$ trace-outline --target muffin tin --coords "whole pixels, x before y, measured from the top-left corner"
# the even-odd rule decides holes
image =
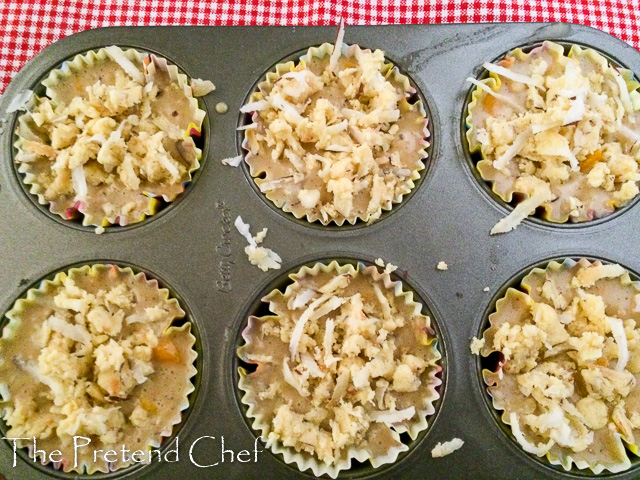
[[[88,478],[265,478],[312,478],[309,471],[301,472],[264,448],[253,462],[254,435],[238,397],[236,352],[247,317],[261,307],[259,299],[304,264],[335,259],[371,262],[380,257],[398,266],[397,276],[417,293],[436,326],[443,358],[441,400],[428,428],[395,463],[375,470],[365,464],[340,474],[338,478],[410,478],[427,475],[437,478],[573,478],[592,476],[588,470],[567,472],[523,451],[499,422],[482,384],[479,359],[470,354],[471,337],[479,336],[502,291],[534,266],[553,258],[587,256],[618,263],[633,271],[639,271],[640,244],[634,240],[640,230],[640,210],[634,201],[617,215],[581,225],[555,226],[530,218],[507,235],[489,236],[490,229],[511,208],[497,202],[476,175],[468,157],[464,135],[465,100],[472,87],[464,78],[481,75],[481,62],[496,59],[515,47],[537,43],[547,39],[595,47],[640,76],[640,54],[625,43],[602,32],[575,24],[522,24],[428,25],[347,27],[345,42],[382,50],[416,84],[430,115],[430,154],[422,179],[411,194],[374,224],[330,228],[305,223],[269,207],[254,186],[245,166],[232,169],[219,161],[240,154],[243,135],[234,129],[245,121],[238,112],[257,83],[276,64],[314,45],[334,41],[335,27],[117,27],[86,31],[56,42],[28,63],[15,77],[0,101],[0,118],[7,120],[0,138],[0,262],[0,312],[4,313],[33,285],[74,264],[114,262],[141,270],[170,289],[190,316],[198,341],[198,383],[189,412],[179,431],[179,462],[161,462]],[[133,226],[109,228],[100,236],[93,229],[51,218],[24,189],[12,161],[16,114],[5,114],[11,98],[28,88],[34,89],[51,68],[80,52],[113,44],[154,52],[169,59],[191,77],[213,80],[217,90],[204,97],[203,159],[201,169],[180,199],[153,217]],[[282,269],[265,273],[250,265],[244,253],[245,241],[232,225],[239,214],[253,229],[270,228],[263,245],[282,255]],[[48,467],[39,467],[19,451],[14,468],[11,442],[0,442],[0,476],[11,479],[72,478]],[[443,458],[431,458],[431,448],[456,436],[466,441],[461,450]],[[251,451],[247,462],[221,460],[221,437],[226,449]],[[631,479],[640,475],[640,459],[633,458],[633,467],[623,474],[598,476]],[[222,100],[230,107],[225,115],[215,114],[215,105]],[[440,260],[449,264],[445,272],[435,268]]]

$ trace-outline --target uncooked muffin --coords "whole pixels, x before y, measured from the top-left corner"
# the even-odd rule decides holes
[[[94,265],[72,269],[28,291],[26,297],[17,301],[7,315],[9,321],[0,340],[0,386],[2,394],[1,411],[8,428],[5,437],[30,439],[17,441],[19,446],[28,448],[33,457],[33,436],[37,442],[38,450],[62,452],[62,461],[53,464],[66,472],[88,473],[113,471],[130,464],[119,455],[115,462],[107,463],[103,457],[94,458],[94,450],[142,450],[144,455],[136,460],[147,459],[150,447],[159,447],[163,437],[169,437],[182,418],[181,412],[189,406],[188,396],[194,389],[191,379],[196,372],[193,364],[197,355],[193,348],[195,340],[188,321],[179,327],[171,325],[175,320],[184,316],[184,312],[167,291],[141,273],[134,275],[131,269],[108,265]],[[92,440],[88,447],[78,449],[75,466],[74,436],[83,436]]]
[[[477,85],[468,108],[467,136],[471,152],[479,151],[483,159],[476,165],[482,177],[504,201],[511,202],[515,196],[520,200],[512,213],[493,228],[492,234],[508,232],[537,209],[543,211],[543,218],[556,223],[585,222],[608,215],[626,204],[638,194],[640,150],[640,92],[631,72],[612,65],[598,52],[573,45],[567,57],[561,45],[548,41],[526,53],[521,49],[514,50],[497,64],[486,63],[482,65],[490,72],[490,77],[482,81],[468,79]]]
[[[294,281],[283,292],[275,290],[265,297],[272,315],[261,317],[251,317],[243,334],[246,344],[237,352],[242,360],[258,366],[252,374],[241,369],[240,388],[244,393],[242,400],[248,407],[247,415],[273,452],[282,454],[286,463],[296,463],[301,471],[311,468],[316,477],[326,473],[334,477],[342,470],[350,468],[352,460],[369,461],[374,467],[395,461],[399,453],[409,448],[400,440],[399,433],[408,432],[413,440],[427,425],[427,417],[435,412],[434,403],[439,397],[440,356],[430,318],[421,313],[421,305],[415,302],[411,293],[403,291],[401,282],[391,280],[388,271],[380,273],[375,266],[357,268],[332,262],[303,268],[290,278]]]
[[[356,45],[347,46],[339,43],[335,46],[327,44],[311,48],[299,61],[280,64],[266,78],[241,111],[252,114],[252,123],[246,126],[244,147],[248,150],[246,161],[261,192],[278,207],[310,222],[353,224],[358,220],[373,222],[411,191],[425,166],[428,131],[426,115],[420,101],[410,103],[410,97],[415,93],[407,77],[386,61],[382,50],[364,50]]]
[[[545,456],[553,464],[560,464],[568,471],[574,463],[580,469],[589,468],[595,473],[624,471],[631,466],[627,450],[637,453],[636,435],[640,435],[640,387],[637,380],[640,373],[640,289],[638,282],[632,282],[627,271],[619,265],[581,259],[580,261],[566,260],[562,263],[550,262],[545,270],[536,268],[523,279],[520,290],[509,288],[505,296],[497,302],[496,312],[489,317],[489,325],[480,342],[476,342],[480,354],[486,357],[498,351],[502,357],[495,371],[484,370],[483,375],[495,408],[502,411],[502,421],[510,426],[514,437],[524,450],[538,456]]]
[[[170,203],[183,191],[185,183],[191,181],[191,175],[199,166],[200,151],[190,135],[199,136],[204,115],[193,95],[186,76],[164,59],[152,54],[147,55],[132,49],[124,51],[115,45],[77,56],[52,72],[42,83],[46,88],[46,97],[35,96],[18,122],[15,160],[31,192],[54,213],[68,219],[83,215],[83,225],[106,226],[112,224],[125,225],[141,221],[144,217],[155,213],[160,199]]]

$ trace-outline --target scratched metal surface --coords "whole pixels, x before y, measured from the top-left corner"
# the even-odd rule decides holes
[[[235,351],[240,331],[261,295],[282,282],[283,274],[313,260],[343,258],[370,261],[380,257],[399,266],[408,284],[419,293],[434,317],[446,357],[441,403],[428,431],[412,444],[410,452],[393,465],[374,470],[364,467],[339,475],[343,478],[496,478],[574,478],[586,475],[580,471],[567,473],[523,452],[497,422],[479,379],[479,362],[470,355],[469,343],[505,286],[530,266],[551,257],[584,255],[604,258],[640,271],[640,245],[635,239],[640,230],[640,208],[633,206],[606,220],[579,227],[553,227],[531,219],[507,235],[489,237],[489,229],[508,212],[476,178],[465,156],[460,117],[469,87],[464,78],[479,74],[482,61],[494,59],[517,46],[551,39],[593,45],[640,74],[640,54],[622,42],[600,31],[571,24],[481,24],[348,27],[345,41],[380,49],[416,82],[431,110],[432,153],[425,176],[412,196],[374,225],[356,228],[322,228],[302,224],[268,206],[256,192],[244,168],[224,167],[219,160],[241,153],[236,127],[243,119],[236,113],[257,81],[276,62],[310,46],[333,40],[336,29],[323,27],[121,27],[87,31],[59,41],[40,54],[18,73],[0,101],[0,111],[8,121],[0,138],[0,312],[7,312],[13,302],[41,279],[72,264],[107,261],[131,264],[159,278],[179,296],[198,328],[200,343],[200,386],[179,435],[179,462],[154,462],[151,466],[108,475],[115,478],[309,478],[267,451],[258,455],[258,462],[220,462],[221,436],[234,451],[253,450],[255,436],[246,421],[236,393]],[[179,201],[152,219],[132,228],[109,230],[102,235],[65,224],[46,215],[23,190],[12,165],[12,133],[15,116],[4,113],[12,96],[26,88],[33,88],[46,71],[77,52],[112,44],[154,51],[174,61],[191,76],[214,80],[217,90],[203,99],[207,111],[205,161],[196,179]],[[264,244],[282,254],[282,270],[263,273],[249,264],[243,252],[244,241],[230,224],[239,214],[255,229],[270,228]],[[49,469],[36,469],[21,455],[13,468],[11,445],[4,441],[0,443],[0,475],[11,480],[64,476]],[[446,458],[432,459],[429,452],[436,443],[456,437],[464,439],[464,449]],[[219,465],[200,469],[189,460],[189,446],[200,437],[213,436],[198,443],[193,452],[195,462]],[[227,115],[215,114],[215,104],[222,100],[230,106]],[[635,462],[633,469],[614,478],[637,478],[640,472]],[[434,267],[442,259],[450,265],[445,273]]]

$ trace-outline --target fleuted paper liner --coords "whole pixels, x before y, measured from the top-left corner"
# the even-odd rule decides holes
[[[489,327],[483,334],[485,343],[481,350],[481,356],[486,357],[497,351],[492,348],[494,335],[502,323],[523,325],[530,314],[530,307],[533,302],[550,302],[541,296],[540,289],[547,278],[553,277],[560,294],[571,289],[570,279],[578,269],[594,265],[602,265],[600,261],[591,262],[583,258],[578,261],[568,258],[561,263],[554,261],[549,262],[545,269],[535,268],[522,279],[521,290],[510,287],[504,296],[496,302],[496,311],[489,316]],[[625,471],[632,466],[626,450],[638,455],[637,440],[626,437],[619,427],[611,430],[612,421],[607,426],[594,431],[594,440],[590,447],[580,452],[555,444],[544,457],[553,465],[560,465],[569,472],[574,464],[579,469],[590,469],[596,475],[606,470],[615,473]],[[501,421],[511,427],[510,414],[515,412],[519,418],[529,413],[531,398],[523,395],[519,390],[515,375],[501,371],[504,364],[501,360],[496,371],[484,369],[482,375],[495,410],[502,411]],[[599,288],[607,306],[607,312],[629,312],[623,319],[632,318],[640,322],[640,314],[633,311],[634,294],[640,292],[640,282],[632,280],[628,273],[617,278],[599,280],[600,285],[606,285]],[[624,400],[628,408],[633,411],[640,411],[640,374],[635,374],[636,386]],[[547,442],[539,436],[527,425],[519,421],[519,428],[527,441],[536,445]],[[628,289],[629,295],[615,298],[615,286]],[[640,430],[633,429],[633,437],[640,438]],[[579,394],[574,393],[570,400],[580,398]],[[587,292],[596,287],[585,288]],[[561,358],[568,358],[564,352]]]
[[[143,396],[155,404],[171,387],[180,401],[164,411],[150,407],[149,419],[150,431],[127,424],[120,442],[113,445],[105,445],[97,436],[78,434],[92,439],[91,443],[86,447],[78,449],[78,464],[74,467],[74,450],[69,436],[65,435],[64,441],[56,434],[55,427],[49,438],[37,438],[37,448],[48,453],[58,449],[62,452],[63,461],[51,463],[52,467],[63,471],[92,474],[98,472],[106,473],[131,465],[130,454],[126,463],[119,454],[116,461],[108,463],[98,455],[98,461],[94,462],[93,451],[97,449],[107,450],[111,447],[119,452],[123,441],[130,452],[142,450],[145,454],[139,463],[149,463],[149,449],[160,447],[163,440],[172,435],[175,426],[182,422],[182,412],[189,407],[189,396],[195,389],[192,379],[197,373],[194,363],[198,355],[194,348],[196,339],[191,332],[191,323],[187,322],[180,326],[172,325],[175,320],[184,317],[185,313],[166,288],[159,288],[157,280],[148,278],[142,272],[135,274],[130,267],[124,268],[107,264],[94,264],[71,269],[67,272],[60,272],[51,280],[43,280],[39,287],[28,290],[25,297],[17,300],[6,315],[8,322],[3,329],[0,341],[0,390],[2,397],[0,408],[4,421],[12,402],[13,385],[25,372],[35,377],[29,382],[20,381],[20,393],[31,387],[33,396],[45,393],[49,387],[37,380],[38,372],[32,371],[28,365],[37,370],[37,361],[40,351],[28,351],[30,345],[23,343],[17,348],[17,354],[7,358],[7,352],[11,352],[11,343],[17,335],[31,339],[38,335],[38,329],[55,309],[53,298],[67,277],[75,281],[77,286],[95,292],[101,287],[126,283],[134,290],[140,306],[152,300],[163,301],[170,318],[165,325],[154,325],[154,331],[159,339],[171,338],[176,350],[178,362],[154,361],[155,370],[144,383],[137,385],[126,400],[118,400],[122,409],[131,408],[132,403]],[[16,441],[19,448],[27,448],[29,457],[33,458],[34,444],[32,439]],[[7,425],[6,437],[14,437],[11,426]],[[40,454],[40,463],[47,466],[50,462]],[[32,316],[41,316],[34,322]],[[19,354],[20,361],[15,360]]]
[[[129,190],[118,177],[114,182],[115,188],[102,184],[90,187],[85,200],[74,200],[75,193],[62,196],[49,203],[44,196],[45,189],[41,184],[42,178],[50,174],[52,161],[43,156],[38,156],[36,160],[19,161],[31,155],[22,149],[24,140],[49,141],[45,132],[37,127],[29,110],[19,117],[16,130],[17,140],[14,144],[17,150],[16,159],[19,163],[18,171],[24,175],[23,182],[29,186],[29,192],[37,197],[40,205],[49,205],[49,210],[67,220],[75,219],[83,215],[82,225],[107,226],[117,224],[123,226],[142,221],[148,216],[156,214],[160,205],[159,198],[170,203],[184,191],[185,187],[192,179],[192,175],[200,166],[201,151],[194,143],[193,136],[200,137],[205,111],[200,108],[197,99],[193,97],[187,76],[179,72],[177,66],[168,64],[166,59],[131,49],[119,51],[145,75],[146,80],[155,83],[162,93],[151,103],[152,112],[162,114],[183,131],[181,141],[172,141],[166,135],[162,145],[174,159],[187,164],[186,173],[177,184],[166,185],[146,180],[141,181],[138,190]],[[76,55],[72,60],[64,62],[60,68],[52,70],[46,79],[41,82],[46,88],[46,95],[56,105],[63,103],[68,105],[73,98],[86,95],[85,88],[98,81],[113,83],[116,71],[123,70],[104,47],[98,50]],[[120,207],[110,215],[101,208],[108,202]],[[28,105],[28,110],[42,101],[35,93]],[[136,205],[128,211],[122,211],[121,207],[132,202]]]
[[[262,302],[268,302],[270,311],[276,314],[262,317],[251,316],[242,335],[246,343],[238,349],[238,355],[243,361],[258,365],[252,374],[239,367],[239,388],[244,394],[240,400],[247,406],[247,417],[252,420],[252,427],[266,442],[266,446],[276,454],[281,454],[286,464],[296,464],[300,471],[311,470],[315,476],[328,475],[334,479],[340,471],[350,469],[353,459],[362,462],[369,461],[374,468],[396,461],[399,454],[410,448],[401,441],[399,434],[407,432],[412,440],[428,427],[427,417],[435,413],[434,402],[441,397],[437,389],[443,382],[438,376],[442,369],[440,365],[441,355],[437,348],[437,339],[430,325],[430,318],[421,313],[422,305],[416,302],[411,291],[404,291],[400,281],[393,281],[388,273],[380,273],[375,266],[364,267],[360,262],[356,267],[350,264],[340,265],[336,260],[328,264],[317,263],[312,267],[303,266],[298,272],[289,276],[293,283],[289,284],[283,293],[276,289],[263,298]],[[285,300],[308,275],[314,277],[321,274],[370,276],[373,282],[382,283],[385,289],[393,291],[396,298],[403,300],[411,318],[420,318],[424,323],[423,328],[414,327],[415,341],[420,345],[428,348],[428,366],[421,375],[422,387],[415,393],[418,398],[401,399],[402,394],[398,393],[398,409],[414,406],[416,410],[414,418],[396,423],[390,428],[384,423],[372,423],[361,445],[354,445],[343,451],[333,464],[329,464],[310,454],[284,445],[280,440],[267,440],[272,428],[272,421],[279,398],[270,401],[258,398],[266,386],[261,383],[274,384],[268,378],[272,371],[279,381],[282,377],[281,361],[268,359],[252,350],[264,346],[266,337],[256,338],[255,333],[260,334],[261,323],[270,320],[277,320],[283,306],[278,303]],[[283,358],[289,354],[289,344],[269,337],[267,341],[270,358]],[[406,325],[394,331],[394,336],[401,331],[405,334],[412,331]],[[293,394],[297,401],[307,402],[303,397]],[[390,443],[388,448],[380,446],[386,442]],[[402,402],[413,401],[411,405]],[[287,383],[281,383],[286,389]]]
[[[466,126],[466,137],[471,155],[479,152],[482,158],[475,166],[483,179],[490,184],[493,192],[506,203],[512,202],[514,194],[520,199],[525,200],[529,195],[516,189],[515,184],[520,172],[514,165],[508,166],[512,171],[509,176],[493,167],[493,161],[487,158],[486,150],[477,138],[478,125],[482,125],[485,118],[491,116],[483,110],[483,101],[488,94],[476,86],[472,93],[470,102],[467,109]],[[613,78],[608,60],[595,50],[589,48],[584,49],[577,45],[572,45],[567,57],[578,59],[582,71],[593,71],[595,66],[603,71],[605,76]],[[615,208],[611,203],[612,192],[605,192],[601,187],[594,187],[583,181],[579,190],[573,194],[583,200],[590,198],[593,206],[599,211],[603,211],[609,214],[614,212]],[[546,40],[543,45],[525,53],[520,47],[507,54],[520,62],[528,62],[532,55],[545,49],[551,59],[556,63],[565,53],[562,45]],[[543,203],[541,207],[541,218],[554,223],[581,222],[589,220],[577,220],[571,217],[568,212],[562,210],[562,202],[555,201]],[[640,121],[640,93],[638,89],[640,85],[635,79],[632,71],[619,67],[615,67],[626,83],[634,110],[633,116]],[[499,75],[489,71],[489,77],[480,81],[496,92],[501,92],[502,82]],[[580,172],[572,172],[570,178],[563,185],[569,185],[580,180]],[[557,194],[561,192],[555,190],[552,184],[552,191]]]
[[[359,220],[370,223],[377,220],[382,212],[391,210],[394,204],[399,204],[405,195],[415,188],[415,183],[420,177],[428,154],[426,149],[430,145],[427,139],[430,135],[426,113],[421,99],[409,104],[408,98],[415,94],[416,90],[410,84],[409,78],[401,73],[397,67],[390,63],[385,63],[382,72],[387,79],[407,94],[398,105],[402,116],[396,123],[405,131],[414,132],[417,128],[421,136],[415,143],[415,163],[410,167],[411,175],[407,177],[403,183],[399,183],[395,197],[382,205],[380,210],[372,213],[358,214],[357,211],[348,217],[340,215],[335,218],[323,219],[321,214],[317,211],[305,209],[299,202],[294,206],[275,189],[266,190],[265,196],[279,208],[286,212],[291,213],[298,219],[304,218],[311,223],[318,221],[324,225],[328,225],[333,222],[339,226],[343,225],[345,221],[353,225]],[[273,70],[267,73],[265,80],[258,84],[258,91],[251,94],[247,103],[256,102],[263,99],[264,95],[270,91],[281,76],[300,67],[319,70],[319,66],[328,62],[334,47],[331,43],[325,43],[318,47],[310,47],[305,55],[301,56],[299,62],[290,61],[276,65]],[[264,183],[278,178],[273,170],[277,167],[272,162],[259,158],[270,153],[261,144],[258,150],[252,149],[250,137],[263,128],[258,112],[253,112],[251,117],[253,122],[259,124],[257,129],[246,129],[242,146],[247,152],[245,158],[251,175],[258,186]],[[357,51],[362,51],[358,45],[349,45],[343,44],[338,64],[355,57]],[[357,200],[362,203],[363,199]],[[391,151],[396,147],[392,146]]]

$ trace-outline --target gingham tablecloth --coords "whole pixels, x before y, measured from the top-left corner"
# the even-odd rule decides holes
[[[120,25],[322,25],[335,24],[341,16],[347,25],[360,24],[417,23],[562,21],[592,26],[614,35],[640,50],[640,0],[480,0],[418,1],[390,0],[374,2],[337,0],[317,1],[290,0],[285,1],[248,0],[244,1],[208,2],[201,0],[119,0],[104,2],[81,0],[18,0],[13,2],[0,0],[0,92],[4,91],[12,76],[32,57],[52,42],[76,32],[92,28]]]

